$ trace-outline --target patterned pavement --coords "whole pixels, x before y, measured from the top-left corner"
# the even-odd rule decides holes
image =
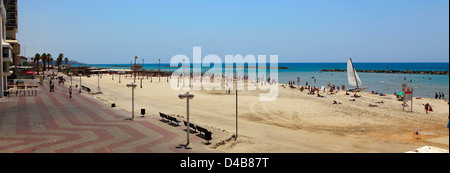
[[[134,121],[123,121],[130,117],[132,113],[112,108],[108,105],[91,97],[85,93],[79,94],[77,89],[73,89],[73,95],[70,99],[67,87],[55,85],[55,92],[49,92],[48,81],[45,81],[38,92],[37,96],[15,96],[15,94],[10,97],[0,99],[0,153],[168,153],[213,152],[204,145],[204,140],[195,135],[191,135],[191,143],[188,148],[182,147],[186,140],[185,126],[174,127],[158,120],[160,116],[152,115],[142,118],[137,115]]]

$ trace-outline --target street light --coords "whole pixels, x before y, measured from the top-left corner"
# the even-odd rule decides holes
[[[184,93],[182,93],[177,96],[181,99],[186,99],[187,101],[187,142],[186,146],[188,146],[190,142],[189,139],[190,129],[189,112],[189,100],[194,98],[194,95],[188,92]]]
[[[140,57],[136,56],[135,55],[135,60],[134,67],[133,72],[134,70],[134,83],[136,83],[136,60]]]
[[[134,89],[135,89],[137,85],[134,83],[130,83],[132,84],[127,84],[128,89],[129,88],[132,88],[132,118],[128,118],[124,120],[133,120],[134,118]]]
[[[71,85],[70,85],[72,88],[72,77],[73,73],[71,72],[68,73],[68,74],[70,77],[71,81]]]
[[[97,90],[98,93],[101,92],[100,87],[100,70],[98,70],[98,92]]]
[[[183,67],[183,72],[182,76],[183,90],[185,86],[184,84],[184,80],[185,76],[184,77],[185,73],[185,66],[184,68],[185,64],[184,64],[186,59],[182,59],[183,63],[182,65]]]
[[[159,83],[160,81],[160,77],[161,73],[160,66],[160,60],[162,59],[158,59],[159,63],[159,74],[158,72],[159,79]]]
[[[81,80],[82,74],[79,74],[80,78],[80,82],[79,91],[80,95],[82,93],[81,89],[82,90],[81,84]]]

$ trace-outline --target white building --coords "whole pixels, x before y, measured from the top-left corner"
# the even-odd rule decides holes
[[[12,75],[14,73],[9,68],[11,64],[19,65],[20,61],[18,56],[20,53],[20,45],[16,37],[18,30],[17,0],[0,0],[1,12],[1,16],[2,22],[0,26],[1,46],[2,46],[0,56],[0,64],[1,62],[0,69],[0,98],[3,97],[6,87],[7,77]]]

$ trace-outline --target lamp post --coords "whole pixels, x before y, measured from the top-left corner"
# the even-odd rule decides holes
[[[136,83],[136,60],[140,57],[136,56],[135,55],[135,60],[134,67],[133,72],[134,70],[134,83]]]
[[[236,70],[236,132],[235,141],[237,140],[238,136],[238,80],[237,67]]]
[[[183,65],[182,63],[183,69],[182,80],[183,86],[183,90],[185,86],[184,84],[185,82],[184,81],[185,75],[184,77],[185,73],[185,64],[184,64],[186,59],[183,59]]]
[[[68,74],[70,77],[71,81],[71,85],[70,85],[72,88],[72,77],[73,73],[71,72],[68,73]]]
[[[81,83],[81,78],[82,74],[79,74],[80,78],[80,82],[79,91],[80,95],[82,93],[81,88],[82,90]]]
[[[160,77],[161,73],[160,66],[160,60],[162,59],[158,59],[159,63],[159,74],[158,72],[159,81],[160,83]]]
[[[100,69],[98,72],[98,92],[100,92]]]
[[[137,85],[134,83],[130,83],[132,84],[127,84],[128,89],[129,88],[132,88],[132,118],[128,118],[124,120],[133,120],[134,118],[134,89],[135,89]]]
[[[189,137],[190,133],[190,129],[189,112],[189,100],[194,98],[194,95],[188,92],[184,93],[182,93],[178,95],[179,99],[186,99],[187,101],[187,142],[186,146],[188,146],[190,142]]]

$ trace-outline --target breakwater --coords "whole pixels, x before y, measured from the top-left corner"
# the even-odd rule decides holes
[[[406,74],[422,74],[439,75],[449,75],[449,71],[414,71],[406,70],[402,71],[398,70],[357,70],[358,74],[359,72],[366,73],[389,73]],[[323,72],[347,72],[347,70],[335,69],[324,69],[320,71]]]

